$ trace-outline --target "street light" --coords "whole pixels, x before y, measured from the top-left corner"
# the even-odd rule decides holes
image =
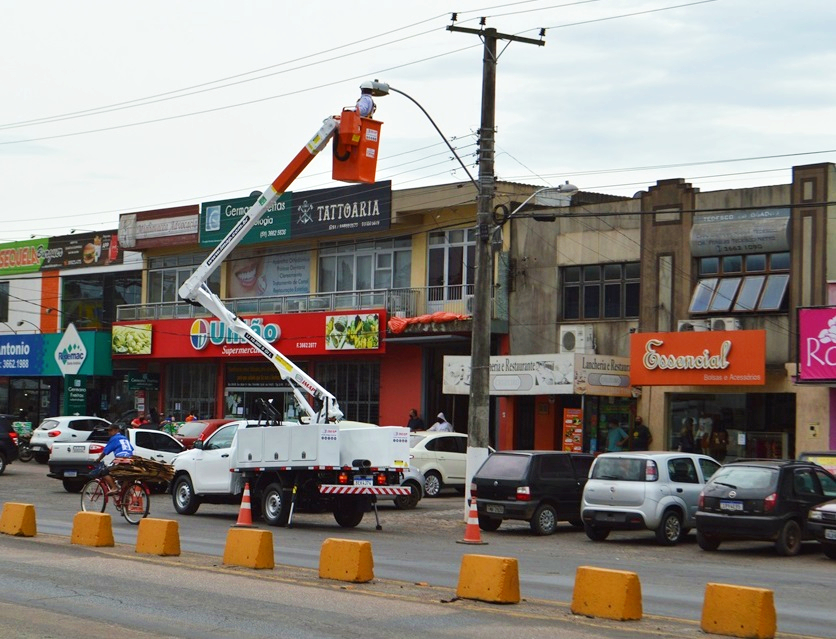
[[[497,227],[501,227],[509,220],[517,215],[532,200],[545,194],[571,196],[578,192],[578,187],[566,181],[565,183],[556,187],[549,186],[538,189],[531,194],[510,213],[504,212],[502,218],[496,221]],[[552,211],[544,211],[540,212],[535,212],[526,216],[539,221],[549,222],[557,220],[557,214]],[[508,210],[504,205],[499,205],[497,209],[502,208]]]
[[[40,332],[40,327],[32,322],[28,320],[19,320],[17,323],[17,327],[21,327],[25,324],[30,324],[35,330],[35,332]]]

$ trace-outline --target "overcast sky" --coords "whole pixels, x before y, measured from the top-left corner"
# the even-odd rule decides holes
[[[535,39],[545,27],[545,46],[501,42],[497,79],[497,178],[539,185],[555,185],[567,180],[583,189],[629,196],[663,178],[684,177],[705,191],[789,182],[792,165],[836,161],[836,5],[832,0],[617,0],[496,2],[446,1],[351,3],[328,1],[145,0],[140,3],[80,0],[0,0],[0,241],[117,228],[119,214],[246,195],[269,184],[328,117],[355,102],[361,80],[378,77],[413,97],[426,109],[475,175],[475,135],[480,123],[482,43],[476,35],[446,31],[453,10],[461,27],[478,28],[480,15],[497,31]],[[377,179],[391,179],[395,190],[468,179],[423,113],[402,95],[378,98],[377,119],[384,121]],[[330,153],[322,153],[290,189],[296,191],[330,186]]]

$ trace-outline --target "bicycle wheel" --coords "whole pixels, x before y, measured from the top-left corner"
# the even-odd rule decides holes
[[[107,495],[107,491],[102,482],[94,479],[87,482],[84,486],[81,492],[81,505],[82,511],[89,512],[104,512],[106,508],[108,500]]]
[[[122,514],[127,521],[132,524],[137,525],[139,521],[148,515],[150,510],[150,495],[148,490],[141,482],[137,481],[126,485],[121,496]]]

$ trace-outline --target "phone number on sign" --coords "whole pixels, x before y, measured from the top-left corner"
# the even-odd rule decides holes
[[[7,369],[17,369],[22,368],[29,369],[29,359],[8,359],[0,361],[0,368]]]

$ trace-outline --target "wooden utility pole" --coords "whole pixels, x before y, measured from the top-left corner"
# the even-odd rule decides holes
[[[543,31],[539,40],[499,33],[494,28],[484,28],[485,21],[483,17],[480,30],[450,25],[446,28],[450,31],[474,34],[480,37],[484,42],[481,118],[479,137],[479,167],[477,220],[478,230],[476,250],[472,321],[471,362],[468,427],[468,450],[467,489],[469,494],[469,482],[479,463],[486,457],[489,443],[490,409],[489,404],[489,375],[491,343],[491,312],[493,257],[491,243],[493,202],[495,189],[495,177],[494,173],[497,42],[501,40],[544,46]]]

